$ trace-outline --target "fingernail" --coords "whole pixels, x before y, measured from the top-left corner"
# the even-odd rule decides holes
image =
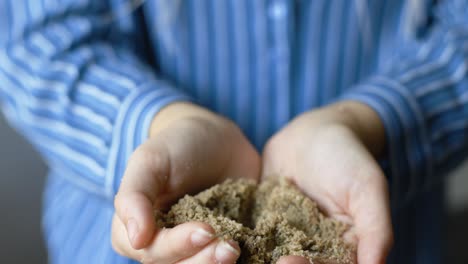
[[[196,230],[191,234],[191,240],[194,245],[199,246],[203,246],[207,244],[213,239],[214,235],[211,233],[201,228],[200,228]]]
[[[127,221],[127,225],[126,225],[129,241],[133,244],[136,234],[137,236],[138,230],[139,228],[137,222],[135,221],[136,220],[132,218]]]
[[[222,241],[218,243],[218,244],[215,251],[215,257],[218,263],[232,263],[240,254],[240,252],[232,245],[228,242],[224,241]]]

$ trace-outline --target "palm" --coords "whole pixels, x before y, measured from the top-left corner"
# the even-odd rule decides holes
[[[227,178],[244,177],[255,179],[259,178],[260,158],[255,150],[234,124],[220,117],[208,118],[187,117],[172,123],[159,131],[136,150],[130,159],[118,193],[115,200],[116,213],[113,221],[112,240],[114,248],[121,254],[145,263],[232,263],[238,258],[239,248],[235,241],[226,241],[215,238],[213,227],[203,223],[191,222],[175,226],[175,228],[157,229],[154,219],[154,209],[165,209],[182,196],[188,193],[195,193],[223,181]]]
[[[366,256],[364,252],[373,252],[371,241],[362,244],[362,236],[368,232],[377,223],[388,224],[388,220],[385,220],[388,209],[385,180],[377,164],[369,153],[351,131],[341,126],[333,125],[325,125],[315,122],[304,122],[298,120],[272,138],[265,148],[264,155],[264,176],[273,175],[282,175],[291,179],[303,192],[316,201],[325,213],[331,217],[346,222],[352,226],[346,237],[351,243],[358,243],[358,250],[360,263],[377,263],[374,259],[383,258],[374,256]],[[284,263],[297,263],[299,262],[286,260]]]
[[[221,182],[228,178],[245,177],[256,180],[259,175],[260,163],[258,154],[241,133],[239,129],[223,124],[223,128],[218,128],[216,124],[213,124],[199,120],[187,120],[189,121],[179,123],[168,129],[163,131],[154,139],[156,144],[161,144],[160,149],[166,149],[169,162],[169,181],[166,185],[166,191],[162,193],[158,196],[158,201],[164,203],[160,205],[166,207],[179,198],[187,193],[191,194],[196,193],[213,185]]]

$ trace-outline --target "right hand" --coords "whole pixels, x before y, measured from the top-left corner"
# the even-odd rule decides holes
[[[226,179],[243,177],[258,180],[261,160],[258,154],[239,129],[231,122],[213,113],[196,106],[184,103],[175,103],[165,108],[155,116],[150,133],[150,138],[133,153],[129,161],[118,192],[115,198],[115,212],[112,228],[112,243],[115,250],[122,255],[144,263],[170,264],[175,263],[235,263],[240,253],[238,245],[233,241],[223,241],[216,239],[213,228],[203,223],[190,222],[171,228],[157,229],[154,217],[154,209],[166,209],[178,199],[186,194],[194,194]]]

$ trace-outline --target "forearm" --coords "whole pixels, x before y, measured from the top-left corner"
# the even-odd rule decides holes
[[[417,42],[421,44],[402,48],[401,54],[406,54],[397,58],[388,58],[389,64],[386,71],[379,72],[356,85],[342,96],[341,100],[353,100],[368,105],[377,113],[385,128],[386,148],[383,156],[391,185],[393,197],[407,201],[423,190],[438,182],[451,169],[462,161],[466,154],[464,150],[468,145],[466,138],[468,117],[466,107],[468,96],[466,62],[467,57],[466,40],[468,26],[467,13],[468,1],[447,1],[440,2],[437,14],[438,19],[428,31],[430,34]]]
[[[164,106],[177,101],[191,100],[177,89],[159,78],[132,50],[118,47],[106,39],[105,28],[109,26],[108,22],[98,19],[103,10],[96,10],[96,6],[105,6],[104,2],[84,1],[77,6],[64,4],[62,9],[44,9],[41,17],[28,19],[24,27],[17,26],[10,34],[11,38],[0,44],[0,95],[6,115],[11,123],[17,127],[37,148],[52,167],[67,171],[63,173],[64,177],[69,177],[74,183],[83,185],[86,189],[110,198],[118,186],[128,158],[134,149],[147,138],[152,117]],[[20,20],[28,14],[14,13],[14,20]],[[28,5],[23,1],[11,1],[11,4]],[[60,42],[55,38],[60,32]],[[12,25],[6,24],[7,29]]]

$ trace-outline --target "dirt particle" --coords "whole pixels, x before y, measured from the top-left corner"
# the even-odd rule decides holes
[[[179,224],[191,221],[200,221],[210,224],[216,231],[219,237],[237,240],[241,249],[241,255],[237,263],[259,264],[264,263],[275,263],[281,256],[294,255],[303,256],[312,261],[343,264],[352,263],[353,247],[344,242],[342,235],[349,227],[345,224],[326,217],[321,213],[316,203],[303,194],[292,184],[285,180],[270,179],[257,186],[254,182],[243,180],[228,180],[194,196],[186,196],[182,198],[166,213],[156,213],[156,221],[160,227],[172,227]]]

